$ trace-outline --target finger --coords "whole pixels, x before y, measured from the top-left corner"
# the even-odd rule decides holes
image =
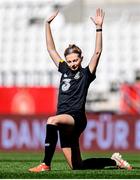
[[[49,20],[53,20],[57,15],[59,12],[59,10],[57,10],[49,19]]]
[[[104,13],[105,14],[103,10],[101,10],[101,16],[104,17]]]
[[[103,10],[101,8],[100,13],[100,15],[103,16]]]
[[[102,17],[103,21],[104,20],[105,12],[103,12]]]
[[[99,11],[98,9],[99,12],[98,15],[101,16],[101,9],[99,7]]]
[[[57,10],[55,14],[56,17],[59,12],[59,10]]]
[[[101,9],[99,7],[98,12],[98,16],[101,16]]]
[[[98,17],[99,13],[99,7],[96,11],[96,14]]]

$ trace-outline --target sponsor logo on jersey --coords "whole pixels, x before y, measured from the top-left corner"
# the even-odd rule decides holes
[[[65,78],[68,77],[66,73],[64,75]]]
[[[74,79],[79,79],[80,77],[80,72],[78,71],[74,77]]]

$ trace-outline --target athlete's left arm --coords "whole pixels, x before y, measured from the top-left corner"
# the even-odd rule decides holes
[[[91,17],[91,19],[94,23],[96,27],[96,35],[95,48],[94,53],[90,61],[89,65],[89,69],[91,73],[96,72],[96,69],[99,62],[100,57],[102,50],[102,27],[104,19],[105,14],[102,9],[98,8],[96,11],[96,13],[95,17]]]

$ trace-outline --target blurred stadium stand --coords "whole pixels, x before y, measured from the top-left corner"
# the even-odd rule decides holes
[[[97,77],[94,83],[91,84],[88,95],[86,109],[89,111],[106,111],[119,112],[119,106],[120,93],[119,89],[121,84],[125,82],[132,84],[136,81],[140,79],[140,63],[139,59],[140,55],[139,47],[140,41],[140,12],[139,10],[140,0],[93,0],[78,0],[74,1],[70,0],[62,1],[64,0],[26,0],[22,1],[18,0],[1,0],[0,3],[0,79],[0,86],[4,86],[8,87],[15,86],[19,87],[26,86],[44,86],[51,85],[58,86],[60,76],[55,66],[48,55],[45,44],[44,19],[52,13],[56,8],[60,8],[60,13],[52,25],[53,33],[57,48],[60,54],[63,56],[63,51],[69,44],[74,43],[78,45],[83,51],[84,59],[83,66],[87,65],[94,50],[95,34],[95,28],[89,18],[90,16],[94,15],[96,7],[100,7],[105,10],[106,14],[103,32],[103,51],[97,72]]]

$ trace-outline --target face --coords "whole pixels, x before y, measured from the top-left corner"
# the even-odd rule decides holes
[[[67,64],[71,70],[75,71],[76,70],[81,66],[82,58],[79,57],[78,54],[74,53],[72,53],[66,56],[66,58]]]

